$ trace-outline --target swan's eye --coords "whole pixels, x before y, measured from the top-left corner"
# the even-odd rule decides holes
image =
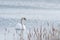
[[[26,20],[26,18],[23,19]]]

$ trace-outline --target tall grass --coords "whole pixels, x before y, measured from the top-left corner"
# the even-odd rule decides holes
[[[60,30],[59,30],[55,28],[54,27],[53,25],[51,28],[52,29],[48,31],[46,28],[39,27],[41,28],[34,28],[31,30],[29,30],[29,33],[27,35],[27,40],[60,40]],[[25,39],[24,38],[24,40],[25,40]]]
[[[31,33],[29,30],[29,33],[27,35],[28,40],[60,40],[60,31],[59,30],[52,27],[49,33],[47,29],[46,31],[45,27],[42,31],[41,27],[40,29],[38,28],[34,28]],[[51,30],[52,30],[52,31],[51,32]]]

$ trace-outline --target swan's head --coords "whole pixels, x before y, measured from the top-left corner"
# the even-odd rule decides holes
[[[22,18],[21,19],[21,24],[25,24],[26,20],[26,18],[24,17]]]

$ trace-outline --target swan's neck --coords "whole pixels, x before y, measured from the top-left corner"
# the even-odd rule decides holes
[[[24,31],[25,27],[25,26],[26,25],[22,24],[22,28]]]

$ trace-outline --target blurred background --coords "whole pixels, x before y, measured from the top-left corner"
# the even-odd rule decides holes
[[[16,35],[15,36],[16,30],[14,30],[14,28],[19,21],[20,23],[20,19],[23,17],[25,17],[27,19],[26,24],[27,31],[32,30],[35,28],[38,28],[43,27],[43,29],[46,28],[46,30],[50,30],[51,27],[53,26],[53,27],[58,29],[60,33],[59,27],[60,29],[60,0],[0,0],[0,40],[10,40],[8,39],[13,40],[15,40],[16,37],[16,40],[18,39],[19,40],[17,37],[20,37]],[[43,38],[40,40],[45,40]],[[40,29],[39,28],[39,30],[40,30]],[[38,33],[38,32],[37,31],[37,33]],[[26,34],[26,33],[25,32],[25,34]],[[46,34],[47,34],[47,33],[46,32]],[[6,38],[5,39],[5,37],[6,37]],[[47,40],[48,40],[48,39],[47,38]]]

